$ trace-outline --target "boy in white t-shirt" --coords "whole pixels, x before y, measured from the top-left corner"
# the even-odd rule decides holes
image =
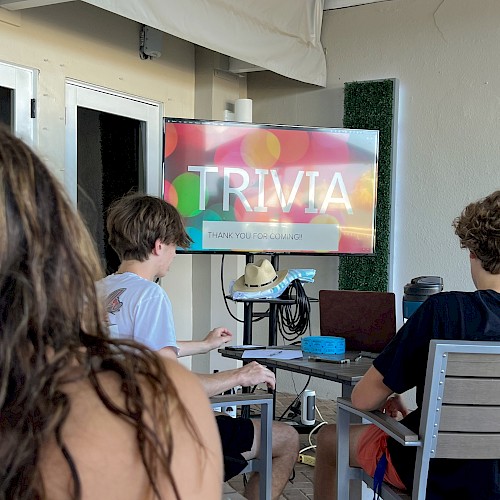
[[[173,358],[206,352],[219,347],[230,340],[233,336],[225,327],[219,327],[209,332],[203,341],[176,341],[171,304],[167,294],[155,281],[165,276],[174,258],[177,247],[187,248],[191,241],[185,230],[180,215],[174,207],[162,199],[142,194],[130,194],[116,201],[109,208],[107,222],[110,246],[117,252],[121,262],[118,271],[100,281],[98,285],[106,299],[111,335],[122,338],[133,338],[166,357]],[[217,420],[223,447],[225,471],[225,480],[239,473],[246,465],[246,461],[257,456],[259,451],[259,422],[247,419],[218,416]],[[272,497],[277,499],[287,482],[297,458],[299,446],[297,432],[288,425],[274,422],[272,433],[273,476]],[[273,372],[255,361],[237,369],[224,371],[213,374],[197,374],[209,396],[219,394],[236,386],[251,386],[263,383],[274,389],[275,377]],[[249,481],[245,491],[247,498],[258,498],[258,477],[254,474]]]

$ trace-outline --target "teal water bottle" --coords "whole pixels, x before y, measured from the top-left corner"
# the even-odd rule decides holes
[[[404,286],[403,307],[403,317],[405,322],[415,311],[430,295],[441,292],[443,289],[443,279],[438,276],[421,276],[410,280],[412,281]]]

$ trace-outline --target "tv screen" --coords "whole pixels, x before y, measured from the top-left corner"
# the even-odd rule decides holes
[[[259,253],[340,255],[345,254],[373,254],[375,241],[375,219],[378,143],[378,130],[337,129],[164,118],[164,198],[178,209],[184,220],[187,231],[193,242],[187,253]]]

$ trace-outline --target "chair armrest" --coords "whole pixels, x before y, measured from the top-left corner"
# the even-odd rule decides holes
[[[343,410],[367,420],[375,425],[392,437],[398,442],[404,446],[421,446],[422,443],[419,436],[398,421],[377,410],[373,411],[366,411],[360,410],[354,407],[350,399],[344,398],[337,398],[338,411]]]
[[[222,407],[238,405],[267,405],[271,406],[273,403],[273,394],[254,395],[256,394],[243,394],[233,394],[213,396],[209,399],[212,407]]]

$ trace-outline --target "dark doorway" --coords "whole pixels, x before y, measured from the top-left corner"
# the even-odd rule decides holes
[[[115,272],[119,265],[119,259],[107,242],[108,236],[106,230],[106,212],[112,201],[131,191],[144,191],[144,172],[142,131],[144,124],[138,120],[81,107],[77,108],[77,182],[78,186],[77,203],[78,209],[86,223],[96,243],[97,248],[107,274]]]
[[[0,87],[0,122],[8,126],[12,129],[13,125],[13,110],[14,90],[4,87]]]

